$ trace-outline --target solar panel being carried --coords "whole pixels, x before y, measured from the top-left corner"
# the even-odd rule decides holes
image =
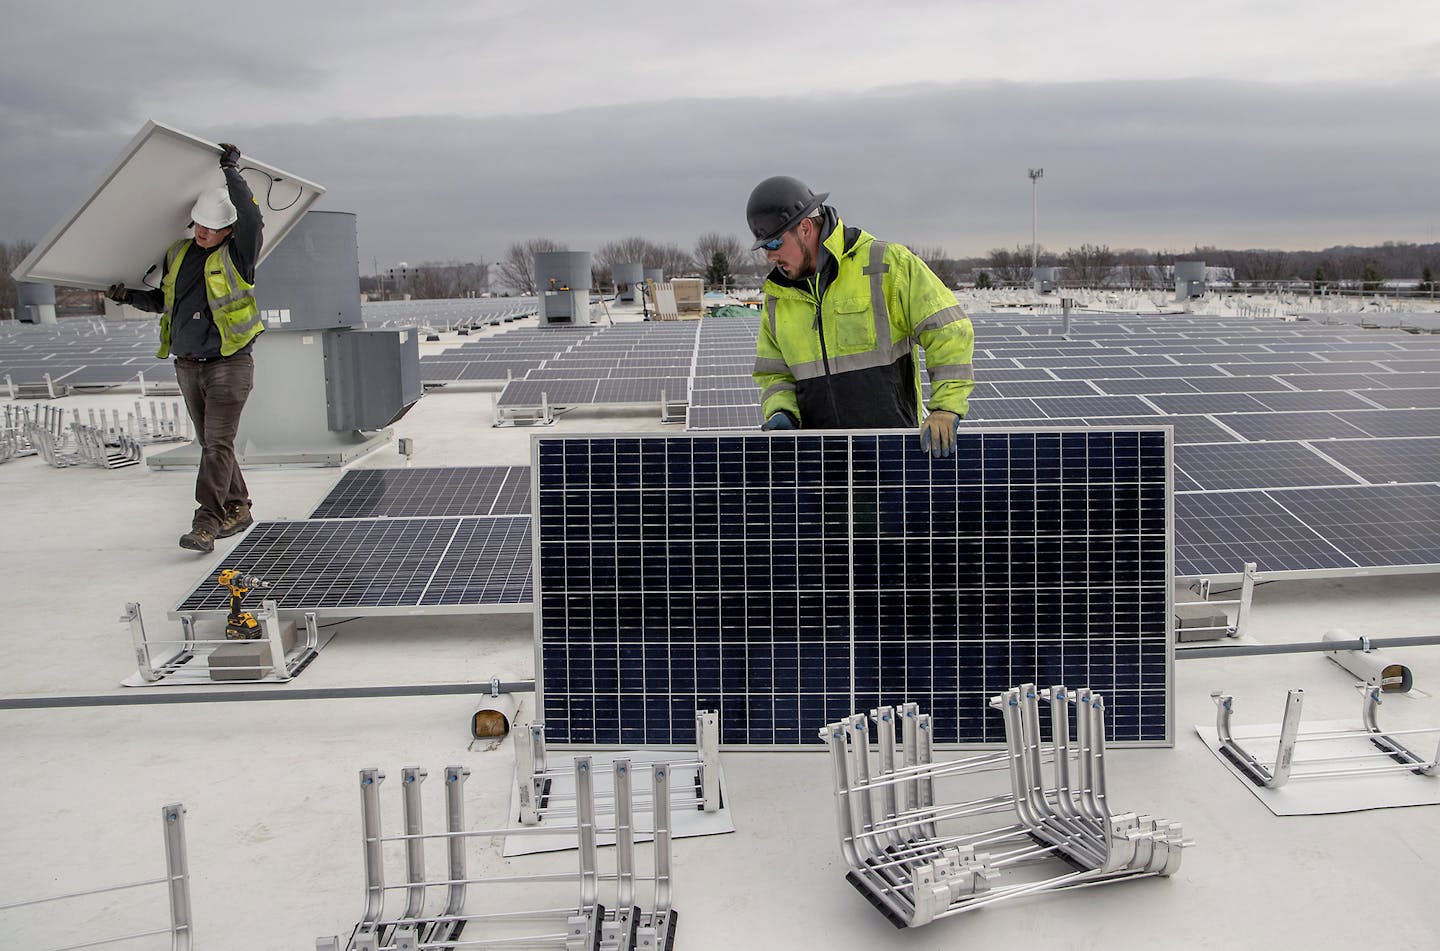
[[[942,743],[1000,740],[984,703],[1005,682],[1085,682],[1104,692],[1112,714],[1111,739],[1163,744],[1172,738],[1169,710],[1169,448],[1165,430],[991,431],[961,433],[955,457],[933,461],[910,432],[651,436],[536,436],[532,443],[536,483],[537,677],[547,739],[578,744],[693,743],[695,709],[719,709],[724,743],[765,746],[815,743],[817,727],[852,711],[911,699],[942,713]]]

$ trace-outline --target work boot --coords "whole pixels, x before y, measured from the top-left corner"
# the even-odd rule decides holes
[[[216,538],[227,538],[240,533],[252,526],[254,522],[249,505],[245,503],[239,503],[232,506],[227,506],[224,517],[215,533]]]
[[[201,529],[193,529],[179,538],[179,546],[186,549],[206,553],[214,552],[214,536],[212,532]]]

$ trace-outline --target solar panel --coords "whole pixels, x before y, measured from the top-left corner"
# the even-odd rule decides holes
[[[1440,387],[1429,387],[1427,388],[1403,388],[1367,391],[1365,397],[1382,406],[1392,408],[1440,408]]]
[[[1262,394],[1270,392],[1294,392],[1289,386],[1272,376],[1254,376],[1250,377],[1215,377],[1191,379],[1186,381],[1193,390],[1204,393],[1240,392]]]
[[[1224,425],[1250,440],[1305,440],[1356,437],[1368,434],[1346,421],[1354,413],[1294,412],[1290,413],[1242,413],[1225,415],[1220,418]]]
[[[1424,436],[1440,436],[1440,409],[1417,409],[1413,410],[1381,410],[1346,412],[1338,415],[1344,422],[1370,436],[1379,437]]]
[[[687,410],[686,428],[690,430],[743,429],[757,429],[764,423],[757,400],[744,405],[690,405]]]
[[[599,381],[594,399],[595,403],[642,403],[659,401],[662,397],[671,402],[679,402],[687,400],[688,380],[683,376],[610,379]]]
[[[1298,411],[1325,411],[1373,408],[1373,404],[1351,393],[1350,392],[1322,392],[1256,393],[1255,398],[1270,409],[1281,412]]]
[[[750,405],[759,406],[761,392],[758,387],[753,386],[743,389],[695,389],[691,391],[690,402],[692,406],[723,406],[728,405],[739,406]]]
[[[532,599],[533,550],[530,519],[526,517],[468,518],[460,520],[446,553],[440,560],[419,601],[420,606],[457,606],[481,604],[502,605],[529,605]]]
[[[1355,564],[1299,518],[1263,491],[1182,493],[1175,494],[1175,573],[1183,578],[1239,574],[1246,562],[1256,562],[1260,571],[1353,568]]]
[[[533,381],[521,379],[508,382],[497,399],[497,406],[540,406],[543,397],[552,406],[594,403],[598,380],[571,380]]]
[[[1045,397],[1090,396],[1098,395],[1096,389],[1084,381],[1077,380],[1071,381],[1052,380],[1048,381],[1028,381],[996,383],[986,380],[993,385],[996,395],[1002,397]]]
[[[1303,391],[1361,390],[1386,386],[1382,380],[1376,380],[1381,374],[1367,375],[1355,373],[1312,373],[1287,375],[1279,378],[1296,389]]]
[[[1194,393],[1198,391],[1191,381],[1183,379],[1124,378],[1114,379],[1094,380],[1095,385],[1109,395],[1142,395]]]
[[[1320,448],[1325,454],[1372,483],[1405,482],[1434,482],[1440,479],[1440,438],[1419,438],[1415,439],[1369,439],[1334,441],[1325,442]]]
[[[763,746],[814,743],[816,727],[850,711],[910,698],[944,714],[941,742],[999,741],[1000,728],[984,704],[1005,682],[1085,682],[1104,691],[1112,715],[1111,739],[1166,743],[1171,737],[1169,710],[1168,444],[1163,430],[961,431],[955,457],[932,461],[911,432],[695,436],[538,436],[532,442],[536,476],[537,678],[547,737],[563,743],[607,745],[626,742],[692,743],[695,708],[719,709],[725,743]]]
[[[1203,414],[1251,412],[1264,411],[1270,409],[1256,398],[1244,393],[1211,393],[1190,395],[1158,395],[1149,399],[1165,413],[1186,414],[1194,413]]]
[[[1022,398],[1016,399],[971,399],[968,405],[966,420],[1001,421],[1016,419],[1025,419],[1044,418],[1046,414],[1040,408],[1033,399]]]
[[[1330,461],[1298,442],[1261,442],[1176,447],[1174,464],[1204,490],[1247,489],[1304,486],[1355,485],[1359,480],[1343,472]]]
[[[362,615],[431,606],[514,609],[530,604],[529,515],[498,518],[430,518],[352,519],[258,522],[216,568],[261,576],[269,585],[262,594],[283,609]],[[172,611],[172,615],[228,611],[228,591],[215,584],[213,571]]]
[[[1132,396],[1082,396],[1062,399],[1050,398],[1036,399],[1035,404],[1048,416],[1082,416],[1087,418],[1146,415],[1155,412],[1143,399]]]
[[[1206,416],[1191,415],[1156,417],[1117,417],[1099,421],[1112,426],[1141,426],[1168,425],[1174,428],[1174,440],[1177,445],[1240,441],[1235,434]]]
[[[457,467],[356,469],[346,472],[311,514],[311,518],[354,518],[518,515],[530,513],[530,480],[528,466],[487,466],[483,467]]]
[[[1440,534],[1435,533],[1435,525],[1440,524],[1440,485],[1432,484],[1370,486],[1322,490],[1288,490],[1271,492],[1283,505],[1362,567],[1440,566]]]

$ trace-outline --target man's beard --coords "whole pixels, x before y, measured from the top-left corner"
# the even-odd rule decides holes
[[[785,271],[787,277],[792,280],[796,280],[808,277],[815,274],[815,258],[808,247],[802,249],[803,255],[802,260],[795,272]]]

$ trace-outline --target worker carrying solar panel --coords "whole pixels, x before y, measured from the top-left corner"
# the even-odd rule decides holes
[[[765,314],[761,321],[753,376],[761,390],[763,430],[803,428],[879,428],[919,426],[921,445],[935,457],[951,455],[973,384],[973,327],[950,289],[909,249],[844,224],[833,207],[797,178],[776,175],[757,184],[747,203],[747,220],[755,241],[752,250],[764,250],[773,267],[764,284]],[[932,390],[928,406],[923,408],[915,345],[923,347]]]
[[[201,449],[195,492],[197,504],[190,531],[180,536],[179,547],[204,553],[213,551],[215,539],[237,534],[252,525],[251,500],[233,447],[241,416],[254,382],[253,341],[264,329],[253,293],[256,263],[262,244],[262,214],[238,167],[241,151],[231,143],[220,144],[219,166],[227,184],[207,189],[197,197],[190,214],[193,236],[176,240],[164,253],[159,288],[132,289],[119,282],[106,291],[109,299],[160,315],[158,358],[176,355],[176,376]]]

